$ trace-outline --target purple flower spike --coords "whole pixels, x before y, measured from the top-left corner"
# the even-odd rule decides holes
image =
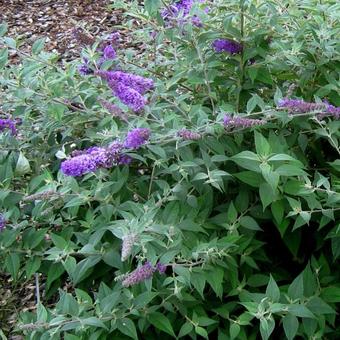
[[[80,155],[64,161],[61,165],[61,169],[64,174],[68,176],[72,176],[74,177],[83,175],[87,173],[95,171],[97,169],[97,165],[96,162],[92,156],[88,154],[83,154],[81,155]]]
[[[92,147],[86,150],[86,154],[90,155],[95,163],[97,168],[100,167],[110,168],[112,165],[113,160],[110,153],[106,148],[98,147]]]
[[[293,114],[306,113],[316,111],[323,111],[318,113],[318,117],[322,118],[325,116],[332,116],[338,120],[340,117],[340,107],[336,107],[326,102],[320,103],[315,103],[307,102],[303,100],[299,99],[295,99],[283,98],[279,102],[277,107],[287,109],[289,113]]]
[[[212,45],[216,52],[219,53],[226,52],[232,54],[237,54],[243,51],[243,46],[239,43],[235,41],[228,39],[218,39],[214,41]]]
[[[201,135],[199,133],[195,132],[185,129],[181,129],[181,130],[177,132],[177,135],[183,139],[186,140],[197,140],[201,138]]]
[[[155,269],[151,264],[150,262],[146,262],[146,263],[129,274],[127,276],[122,282],[123,287],[128,287],[139,283],[151,278],[152,277],[155,270]]]
[[[108,72],[107,77],[108,82],[109,80],[109,86],[111,82],[112,84],[119,83],[132,88],[141,94],[145,94],[148,91],[154,88],[154,83],[152,79],[146,78],[136,75],[119,71],[115,71],[113,72]]]
[[[252,119],[240,117],[231,117],[230,115],[226,115],[224,118],[224,120],[223,124],[225,128],[245,128],[260,125],[262,125],[266,123],[266,121],[257,119]]]
[[[113,85],[113,93],[122,103],[126,105],[132,110],[136,112],[140,111],[144,108],[146,104],[146,100],[139,92],[132,88],[124,85],[120,83]]]
[[[0,216],[0,232],[4,230],[6,226],[6,221],[3,215],[1,213]]]
[[[9,118],[5,119],[0,119],[0,132],[2,132],[7,129],[9,129],[10,130],[12,135],[16,135],[17,131],[16,126],[17,122],[16,121]]]
[[[128,132],[124,145],[124,147],[133,149],[137,149],[147,142],[150,136],[150,130],[146,128],[137,128]]]

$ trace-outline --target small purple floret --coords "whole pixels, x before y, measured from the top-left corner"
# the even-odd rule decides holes
[[[128,132],[124,145],[125,148],[137,149],[147,142],[150,136],[150,130],[146,128],[137,128]]]
[[[15,120],[9,119],[11,118],[8,118],[4,119],[0,119],[0,132],[2,132],[7,129],[9,129],[10,130],[12,135],[16,135],[17,131],[16,127],[17,123],[17,121]]]
[[[228,53],[233,54],[237,54],[243,51],[243,46],[238,42],[228,39],[216,39],[212,44],[213,47],[217,53],[227,52]]]
[[[0,216],[0,232],[4,230],[6,227],[6,221],[3,215],[1,213]]]
[[[116,52],[114,48],[110,45],[108,45],[104,48],[103,55],[104,59],[108,60],[111,59],[115,59],[116,57]]]

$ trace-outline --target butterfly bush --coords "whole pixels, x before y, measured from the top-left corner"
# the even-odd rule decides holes
[[[33,45],[34,55],[27,57],[17,52],[21,45],[4,35],[7,28],[0,23],[0,110],[1,114],[0,179],[0,274],[12,295],[2,300],[0,309],[1,333],[35,339],[55,338],[76,339],[152,339],[156,337],[167,339],[286,339],[338,338],[337,310],[340,276],[338,265],[340,254],[339,221],[340,146],[338,78],[334,5],[307,0],[304,6],[288,6],[282,11],[282,4],[265,1],[136,1],[115,1],[115,10],[129,20],[129,30],[122,31],[124,47],[119,32],[111,32],[102,38],[92,37],[79,30],[75,33],[85,49],[77,61],[59,63],[54,53],[40,51],[41,41]],[[28,282],[35,286],[33,300],[37,308],[28,308],[16,295]],[[80,72],[91,77],[73,76],[76,63],[80,63]],[[6,113],[24,119],[23,127],[18,129],[19,121]],[[20,313],[14,313],[13,296],[17,300]],[[17,133],[17,138],[7,138],[10,133]],[[211,11],[199,17],[208,6]]]

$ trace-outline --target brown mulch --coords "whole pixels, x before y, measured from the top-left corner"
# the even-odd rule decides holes
[[[24,42],[21,48],[24,52],[29,52],[33,42],[39,38],[46,37],[45,50],[52,52],[57,52],[65,59],[72,59],[79,54],[81,48],[73,33],[75,28],[83,28],[91,35],[95,37],[115,31],[115,26],[119,25],[122,21],[122,12],[109,10],[109,5],[111,1],[107,0],[0,0],[0,22],[7,21],[9,28],[8,33],[9,37],[18,38]]]

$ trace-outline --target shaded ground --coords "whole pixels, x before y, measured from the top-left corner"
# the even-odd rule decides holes
[[[109,11],[109,0],[0,0],[0,21],[4,21],[8,23],[9,27],[9,36],[25,40],[23,46],[23,50],[29,52],[32,43],[37,39],[43,37],[47,37],[45,50],[60,53],[64,59],[68,59],[72,58],[80,52],[79,44],[74,37],[73,32],[76,27],[81,27],[94,36],[112,32],[115,26],[121,24],[121,12],[117,11]]]

